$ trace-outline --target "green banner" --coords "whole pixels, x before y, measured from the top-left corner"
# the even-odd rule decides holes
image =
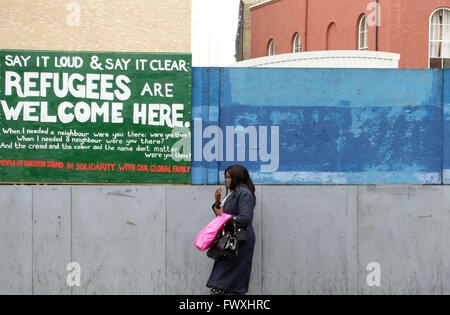
[[[0,182],[82,183],[190,183],[191,165],[191,106],[192,72],[191,54],[124,53],[0,50]]]

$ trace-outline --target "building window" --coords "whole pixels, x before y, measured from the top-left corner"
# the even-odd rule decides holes
[[[269,42],[268,55],[268,56],[272,56],[276,54],[276,47],[275,42],[276,41],[272,40]]]
[[[293,44],[293,53],[297,53],[301,52],[301,38],[299,33],[296,33],[294,37]]]
[[[430,68],[450,68],[450,10],[445,8],[446,9],[440,9],[434,13],[431,17],[430,26],[430,59]]]
[[[359,40],[358,49],[361,50],[367,51],[368,49],[368,23],[367,18],[365,15],[361,17],[359,25]]]

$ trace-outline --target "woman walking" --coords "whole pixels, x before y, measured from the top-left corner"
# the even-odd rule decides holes
[[[252,225],[253,215],[256,201],[255,194],[255,187],[246,168],[239,165],[234,165],[225,170],[225,177],[227,192],[225,197],[221,202],[220,198],[223,190],[221,186],[215,193],[216,204],[214,202],[213,209],[217,217],[225,213],[231,215],[236,224],[236,226],[246,233],[245,241],[239,241],[238,246],[238,257],[230,258],[221,257],[216,259],[209,279],[206,286],[211,289],[211,295],[243,295],[248,292],[255,241],[255,234]]]

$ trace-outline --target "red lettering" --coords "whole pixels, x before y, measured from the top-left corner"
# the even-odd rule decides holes
[[[24,163],[25,167],[36,168],[45,168],[46,166],[46,162],[44,161],[24,161]]]
[[[48,161],[47,164],[47,168],[56,168],[60,169],[64,168],[64,163],[62,162],[56,162]]]
[[[173,172],[176,173],[189,173],[191,169],[191,167],[189,166],[175,166],[174,164],[173,168]]]
[[[16,166],[16,160],[0,160],[0,165],[3,166]]]

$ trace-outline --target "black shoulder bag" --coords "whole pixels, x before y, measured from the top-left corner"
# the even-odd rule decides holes
[[[207,256],[213,259],[224,258],[230,258],[238,256],[238,243],[236,231],[236,226],[234,221],[229,220],[218,234],[212,244],[210,248],[207,252]]]
[[[248,226],[246,227],[237,227],[237,240],[240,242],[244,242],[248,241]]]

